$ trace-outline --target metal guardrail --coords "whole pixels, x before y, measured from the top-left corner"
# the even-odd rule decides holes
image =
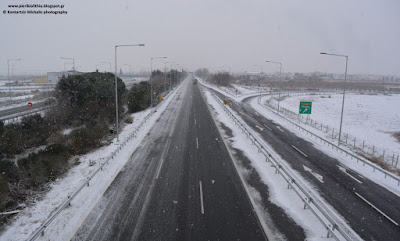
[[[319,136],[304,128],[290,120],[284,117],[278,113],[262,104],[261,103],[259,99],[258,102],[261,106],[277,115],[291,124],[295,126],[301,130],[322,141],[326,144],[330,145],[338,151],[340,151],[348,156],[357,160],[357,162],[359,161],[363,163],[363,165],[367,165],[373,168],[374,173],[376,170],[384,174],[385,179],[388,177],[392,178],[393,180],[397,181],[398,186],[400,186],[400,178],[391,173],[376,165],[367,160],[363,159],[356,155],[346,150],[327,140]]]
[[[37,239],[41,235],[43,236],[45,230],[62,211],[70,205],[73,200],[85,187],[89,186],[90,182],[99,172],[103,170],[105,165],[109,163],[109,161],[113,159],[120,150],[133,138],[135,138],[137,133],[150,118],[165,101],[163,101],[161,105],[159,105],[144,118],[136,129],[122,142],[118,148],[111,153],[94,173],[88,177],[86,181],[59,207],[55,213],[51,215],[49,219],[29,238],[29,241],[33,241]],[[177,86],[177,88],[166,95],[164,99],[168,99],[173,93],[180,89],[180,86]]]
[[[333,217],[334,215],[330,214],[331,210],[326,207],[313,192],[301,184],[300,179],[295,178],[289,169],[282,163],[273,158],[271,153],[263,146],[262,142],[257,139],[251,132],[249,127],[243,123],[230,111],[228,107],[223,104],[222,100],[218,98],[215,94],[211,92],[216,101],[220,104],[225,111],[235,123],[250,140],[266,158],[266,161],[271,163],[273,168],[275,168],[275,173],[280,175],[288,183],[288,189],[293,189],[299,197],[304,202],[304,208],[310,210],[327,231],[327,237],[332,237],[338,240],[340,240],[339,236],[346,240],[357,240],[357,238],[351,235],[351,231],[347,229],[343,223],[341,223]]]

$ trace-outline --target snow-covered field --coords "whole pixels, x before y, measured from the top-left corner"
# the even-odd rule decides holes
[[[346,133],[350,136],[348,142],[353,145],[354,139],[356,137],[356,146],[361,147],[363,142],[368,146],[368,152],[372,153],[372,147],[378,156],[382,155],[384,149],[386,159],[391,159],[394,153],[395,161],[400,152],[400,142],[392,135],[400,130],[400,110],[399,106],[400,100],[400,95],[363,95],[362,94],[346,94],[344,112],[342,132],[342,139],[344,139]],[[341,108],[343,95],[339,94],[331,95],[290,96],[280,102],[280,106],[292,111],[298,114],[300,101],[312,101],[312,114],[308,117],[319,123],[335,128],[335,132],[338,132],[340,124]],[[330,132],[325,134],[329,138],[332,133]]]
[[[72,205],[65,209],[60,214],[54,221],[45,231],[46,235],[42,237],[41,236],[36,240],[68,240],[75,230],[77,226],[81,222],[94,206],[102,193],[104,193],[136,148],[141,142],[155,122],[162,114],[181,87],[177,87],[164,102],[157,106],[157,112],[153,112],[154,108],[143,111],[132,115],[134,122],[126,126],[120,133],[120,143],[124,142],[129,136],[150,113],[153,113],[149,120],[142,126],[136,134],[136,138],[131,139],[127,144],[128,147],[122,148],[112,160],[104,167],[104,171],[99,172],[91,181],[91,185],[80,192],[72,202]],[[56,180],[51,186],[51,190],[40,200],[33,205],[24,209],[14,218],[13,222],[0,237],[0,240],[15,241],[26,240],[70,197],[100,166],[104,162],[104,158],[107,157],[120,146],[111,144],[79,157],[79,165],[72,167],[64,178]]]

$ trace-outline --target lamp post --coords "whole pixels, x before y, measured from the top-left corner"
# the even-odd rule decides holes
[[[267,61],[265,62],[270,63],[279,64],[280,66],[280,72],[279,77],[280,87],[282,87],[281,75],[282,73],[282,64],[281,62]],[[281,89],[278,93],[278,115],[280,111],[280,93]]]
[[[7,60],[8,68],[8,72],[9,86],[9,90],[10,100],[12,99],[11,94],[11,85],[10,70],[9,63],[12,61],[19,61],[23,59],[9,59]]]
[[[329,53],[322,52],[319,54],[325,55],[329,55],[338,57],[342,57],[346,58],[345,73],[345,77],[343,87],[343,97],[342,104],[341,115],[340,124],[339,133],[338,142],[338,146],[340,145],[341,135],[342,127],[343,115],[344,109],[345,97],[346,85],[347,73],[348,59],[348,55],[333,54]]]
[[[116,108],[116,126],[117,142],[119,142],[119,137],[118,120],[118,97],[117,86],[118,88],[117,81],[117,48],[119,47],[123,47],[140,46],[145,46],[145,44],[129,44],[127,45],[115,45],[115,98],[116,104],[115,102]],[[110,67],[111,69],[111,65],[110,63]]]
[[[176,62],[165,62],[165,81],[167,84],[167,78],[166,80],[167,77],[166,76],[167,64],[173,64]],[[171,76],[170,78],[170,82],[169,86],[171,87]],[[171,67],[170,68],[171,70]]]
[[[153,107],[153,91],[152,76],[152,64],[154,59],[165,59],[168,57],[151,57],[151,65],[150,74],[151,90],[151,107]]]
[[[74,58],[69,58],[61,57],[61,59],[68,60],[72,60],[73,64],[73,71],[75,75],[75,65]]]

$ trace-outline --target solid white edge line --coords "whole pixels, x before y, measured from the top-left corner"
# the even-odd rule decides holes
[[[346,174],[350,177],[356,181],[360,184],[362,184],[362,182],[353,176],[348,173],[347,174],[346,168],[342,167],[338,165],[337,165],[342,172]]]
[[[308,156],[295,146],[293,144],[292,146],[293,148],[306,157],[308,157]]]
[[[201,208],[201,213],[204,214],[204,209],[203,194],[202,187],[202,183],[203,182],[199,181],[200,196]]]
[[[399,226],[399,224],[392,219],[387,215],[380,210],[367,200],[359,194],[356,191],[355,193],[356,195],[372,207],[381,214],[394,224],[397,226]]]
[[[162,158],[160,163],[157,169],[156,179],[158,179],[160,174],[161,168],[163,166],[164,158]]]
[[[266,125],[264,123],[264,128],[265,126],[268,130],[272,131],[272,129]]]

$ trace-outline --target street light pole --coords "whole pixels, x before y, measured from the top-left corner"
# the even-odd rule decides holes
[[[333,56],[342,57],[346,58],[345,73],[344,83],[343,88],[343,96],[342,105],[341,114],[340,125],[339,132],[338,143],[338,147],[340,144],[342,128],[343,117],[344,109],[345,98],[346,84],[347,75],[348,59],[348,55],[333,54],[322,52],[319,54],[325,55],[329,55]]]
[[[151,57],[151,65],[150,74],[151,90],[151,107],[153,107],[153,91],[152,76],[152,64],[154,59],[164,59],[168,57]]]
[[[10,61],[19,61],[22,59],[9,59],[7,60],[8,68],[8,74],[9,84],[9,88],[10,102],[12,98],[11,95],[11,82],[10,73],[10,69],[9,65]]]
[[[115,98],[116,104],[115,102],[116,110],[116,126],[117,142],[119,142],[119,137],[118,120],[118,91],[117,86],[118,88],[117,81],[117,48],[120,47],[137,46],[146,46],[143,44],[131,44],[127,45],[115,45]],[[111,67],[111,62],[110,64],[110,69]]]
[[[167,64],[175,64],[174,63],[176,62],[165,62],[165,72],[167,69]],[[172,88],[171,85],[171,74],[169,80],[170,78],[170,82],[169,87]],[[165,80],[166,84],[167,82],[166,78],[168,77],[165,76]],[[170,72],[172,70],[171,67],[171,65],[170,66]],[[172,75],[172,72],[171,73]]]
[[[265,61],[269,63],[279,64],[280,66],[280,72],[279,77],[280,87],[281,87],[280,89],[282,89],[282,83],[281,79],[282,71],[282,64],[281,62]],[[278,115],[280,111],[280,94],[281,90],[278,93]]]

